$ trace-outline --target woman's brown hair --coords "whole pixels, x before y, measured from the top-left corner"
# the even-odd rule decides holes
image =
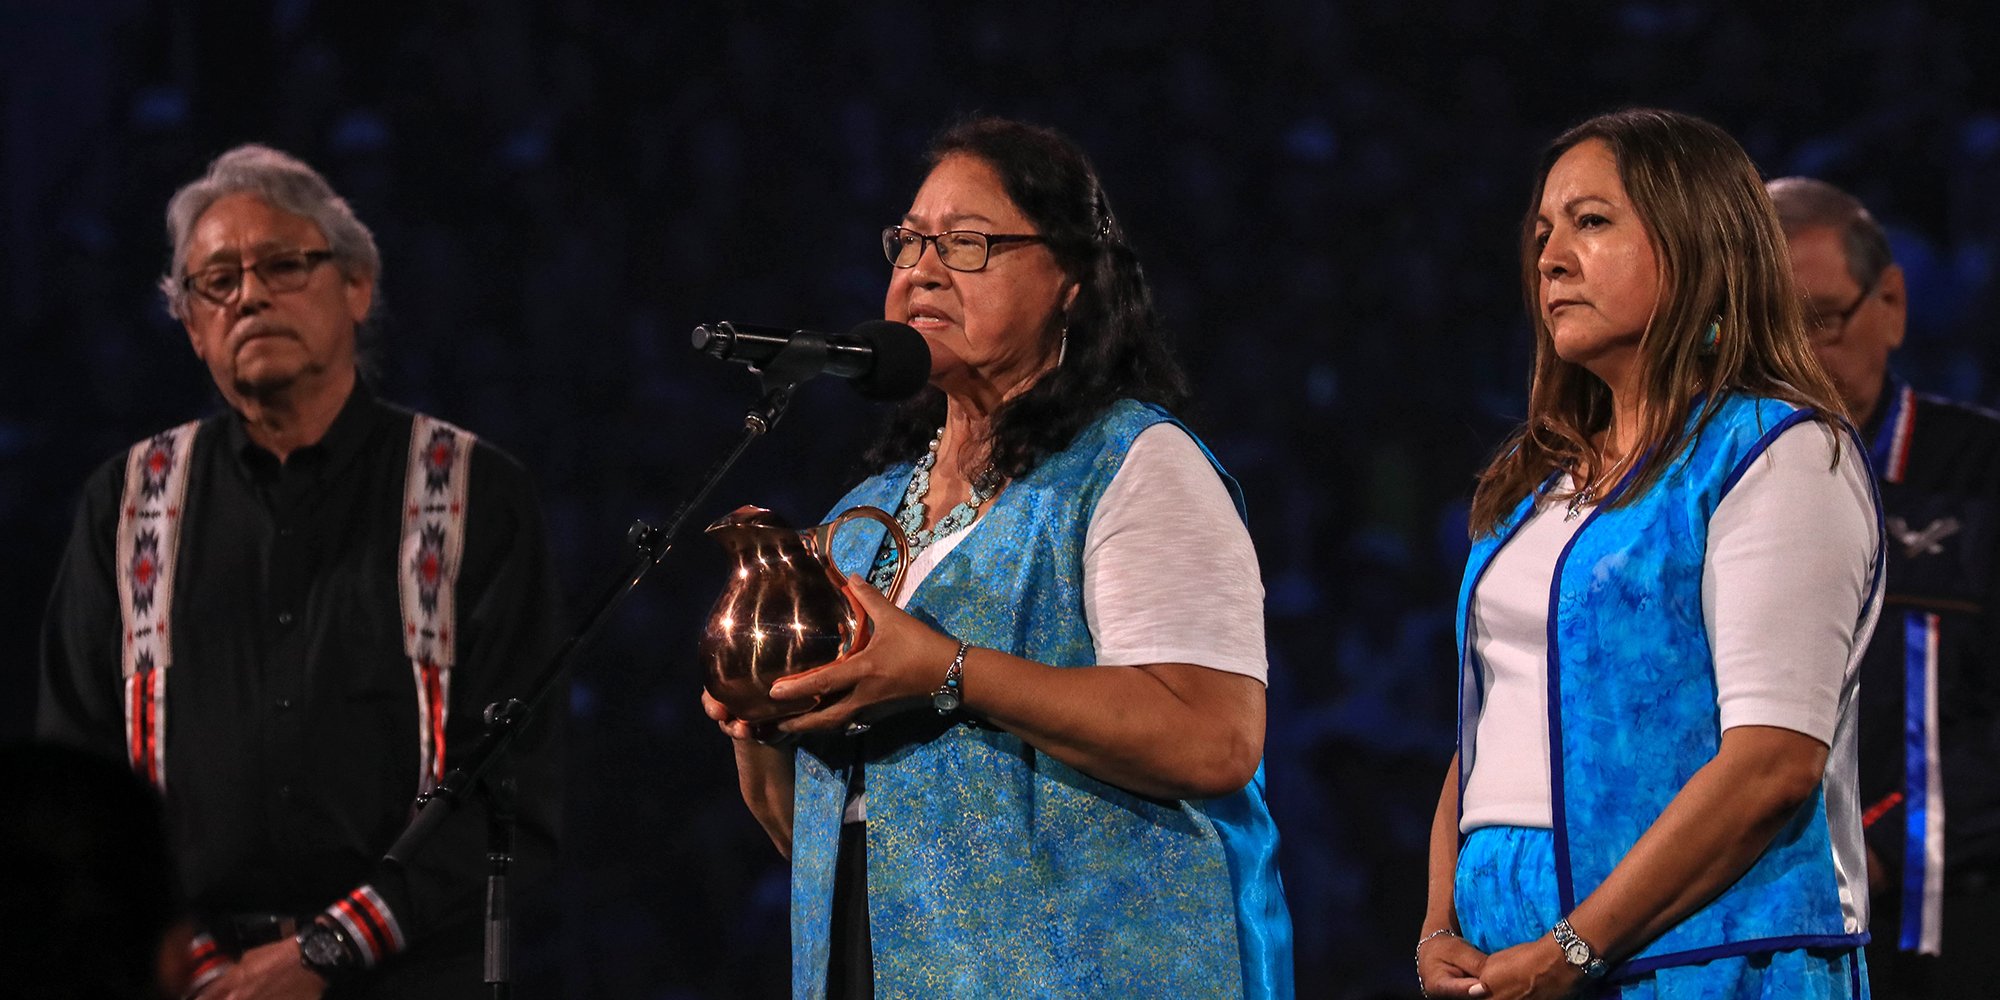
[[[1705,427],[1727,394],[1738,392],[1773,398],[1816,411],[1816,419],[1833,429],[1844,416],[1843,406],[1808,343],[1782,230],[1757,170],[1743,149],[1723,130],[1699,118],[1668,110],[1633,109],[1596,116],[1564,132],[1544,152],[1521,235],[1521,280],[1536,343],[1527,417],[1478,478],[1468,523],[1474,539],[1495,531],[1516,505],[1559,471],[1569,471],[1580,485],[1603,476],[1592,441],[1612,420],[1612,394],[1606,384],[1582,366],[1559,358],[1539,302],[1539,256],[1536,223],[1547,175],[1563,153],[1589,140],[1602,141],[1614,156],[1622,183],[1649,235],[1661,270],[1660,301],[1639,339],[1636,378],[1639,420],[1630,485],[1606,503],[1616,507],[1643,495]],[[1701,410],[1691,430],[1688,422],[1699,398]],[[1712,323],[1717,331],[1712,345],[1704,343]]]

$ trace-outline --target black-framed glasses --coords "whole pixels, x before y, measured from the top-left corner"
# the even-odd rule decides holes
[[[963,272],[977,272],[987,265],[992,245],[1008,243],[1045,242],[1040,235],[990,234],[972,230],[951,230],[932,235],[923,234],[900,226],[884,228],[881,235],[885,256],[894,267],[901,269],[912,268],[918,263],[926,244],[934,245],[940,263],[950,269]]]
[[[1858,311],[1874,293],[1880,281],[1880,275],[1871,281],[1848,306],[1834,313],[1822,313],[1808,304],[1805,317],[1806,331],[1810,340],[1821,343],[1833,341],[1843,334],[1847,325]]]
[[[183,288],[217,305],[226,305],[241,292],[244,271],[253,271],[268,290],[275,292],[297,291],[307,284],[314,267],[337,256],[329,249],[299,249],[272,254],[247,266],[240,263],[218,263],[201,268],[184,276],[181,282]]]

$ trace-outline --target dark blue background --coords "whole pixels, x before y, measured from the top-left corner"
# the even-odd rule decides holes
[[[1876,209],[1911,277],[1912,329],[1899,364],[1925,389],[1991,399],[2000,240],[2000,123],[1995,16],[1899,2],[1768,13],[1697,2],[1137,5],[1083,3],[658,5],[321,2],[6,2],[0,22],[0,303],[6,348],[0,359],[0,736],[29,728],[36,624],[81,478],[125,443],[215,405],[205,374],[151,288],[165,258],[161,216],[168,195],[229,144],[266,140],[319,166],[377,233],[385,261],[380,387],[391,397],[469,426],[527,461],[539,478],[572,607],[612,569],[631,518],[663,519],[735,428],[753,380],[687,350],[689,327],[722,318],[838,328],[878,315],[886,274],[874,233],[906,208],[926,137],[957,114],[982,109],[1063,127],[1090,151],[1148,269],[1199,393],[1189,418],[1246,486],[1268,591],[1272,682],[1267,760],[1306,997],[1412,996],[1408,957],[1422,908],[1425,830],[1452,739],[1451,620],[1472,473],[1523,407],[1528,344],[1516,284],[1515,232],[1540,146],[1583,115],[1637,102],[1697,112],[1733,131],[1768,174],[1813,173],[1852,188]],[[642,586],[575,682],[564,869],[518,960],[539,995],[677,998],[782,995],[787,968],[785,870],[736,798],[727,745],[697,710],[693,628],[718,588],[718,558],[698,536]],[[807,523],[840,494],[878,414],[834,384],[814,386],[696,520],[754,501]]]

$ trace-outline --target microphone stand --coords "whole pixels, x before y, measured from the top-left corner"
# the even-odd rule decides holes
[[[418,796],[413,817],[383,857],[388,864],[407,868],[448,818],[476,791],[489,805],[488,875],[484,975],[494,1000],[511,998],[510,950],[507,875],[511,862],[513,780],[488,774],[551,695],[627,595],[669,553],[689,517],[753,443],[774,428],[787,411],[797,386],[825,369],[829,349],[824,341],[800,337],[755,371],[760,376],[761,399],[744,415],[742,432],[732,448],[710,467],[693,493],[676,509],[664,531],[638,520],[627,529],[626,540],[634,550],[629,563],[598,600],[580,627],[558,647],[531,685],[526,699],[505,698],[486,707],[482,739],[431,789]]]
[[[488,859],[489,869],[486,898],[483,971],[485,981],[496,1000],[504,1000],[511,995],[511,918],[508,893],[508,875],[512,860],[512,832],[516,783],[510,775],[481,781],[476,786],[480,797],[487,807]]]

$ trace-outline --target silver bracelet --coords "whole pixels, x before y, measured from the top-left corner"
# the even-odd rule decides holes
[[[939,716],[949,716],[963,705],[962,670],[970,645],[969,641],[960,640],[954,658],[949,662],[943,684],[931,694],[933,707]]]
[[[1456,932],[1448,928],[1439,928],[1420,938],[1416,945],[1414,960],[1418,968],[1418,983],[1420,995],[1427,998],[1428,993],[1421,974],[1421,954],[1423,946],[1430,941],[1441,936],[1460,937]]]

